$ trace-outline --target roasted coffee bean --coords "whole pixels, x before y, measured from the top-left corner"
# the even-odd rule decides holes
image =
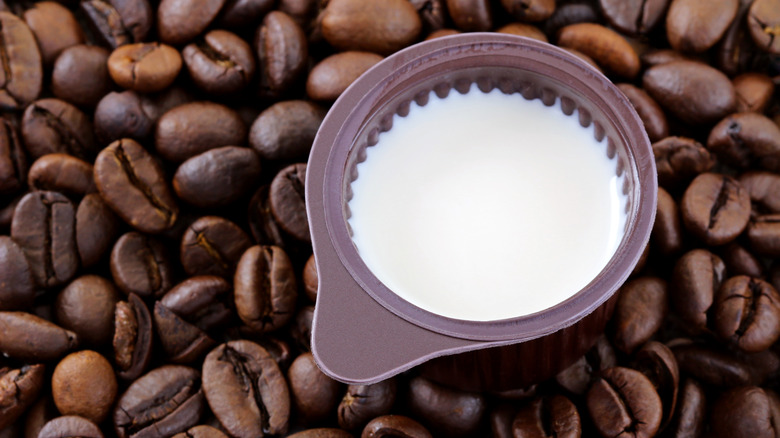
[[[99,353],[89,350],[85,350],[70,354],[61,360],[54,370],[52,377],[52,396],[59,412],[65,415],[78,415],[99,424],[108,414],[114,403],[117,393],[117,384],[115,375],[110,363]]]
[[[546,20],[554,13],[556,6],[555,0],[502,0],[501,2],[504,8],[515,18],[520,21],[527,22],[538,22]]]
[[[361,438],[390,438],[394,437],[405,438],[432,438],[432,436],[426,428],[416,421],[408,417],[399,415],[385,415],[371,420],[362,431]]]
[[[718,123],[712,130],[707,141],[707,147],[716,154],[722,162],[741,168],[746,168],[750,166],[760,167],[775,172],[780,172],[780,127],[770,119],[760,114],[748,112],[730,115]]]
[[[335,101],[346,88],[368,69],[383,59],[380,55],[369,52],[347,51],[332,55],[324,59],[313,68],[309,74],[306,85],[307,94],[311,99],[321,101]],[[253,136],[250,132],[250,141]]]
[[[90,267],[98,263],[109,250],[113,244],[118,232],[119,220],[113,212],[105,203],[98,193],[90,193],[85,196],[78,206],[76,213],[76,242],[82,267]]]
[[[576,407],[570,400],[560,394],[550,397],[539,397],[519,411],[515,417],[512,426],[514,438],[520,438],[546,436],[552,436],[564,438],[577,438],[581,436],[582,430],[580,417]]]
[[[767,107],[775,91],[775,85],[770,77],[762,73],[749,72],[736,77],[732,80],[737,96],[737,105],[736,110],[739,112],[750,112],[763,113]]]
[[[300,351],[311,351],[312,326],[313,322],[314,306],[310,305],[309,306],[305,306],[299,310],[294,320],[289,329],[291,337]]]
[[[600,21],[600,14],[594,4],[590,3],[567,3],[557,5],[553,14],[545,23],[544,29],[546,34],[550,37],[551,41],[557,40],[558,31],[562,28],[572,24],[587,22],[595,22]]]
[[[180,162],[206,151],[223,146],[240,146],[246,143],[246,128],[238,113],[227,107],[219,104],[208,102],[194,102],[175,107],[161,116],[157,124],[155,134],[155,143],[157,152],[165,159],[176,162]]]
[[[218,429],[207,425],[200,425],[191,428],[184,432],[174,435],[174,438],[227,438],[229,437]]]
[[[302,353],[292,363],[288,371],[288,376],[291,398],[297,413],[309,424],[320,422],[327,419],[335,410],[339,403],[340,397],[341,384],[324,374],[317,366],[311,353]]]
[[[113,49],[126,44],[136,43],[144,41],[150,31],[153,20],[153,13],[148,0],[90,0],[81,2],[80,6],[95,34],[104,44]]]
[[[752,1],[740,1],[736,16],[716,47],[715,65],[728,75],[735,75],[747,70],[752,69],[761,50],[754,44],[749,35],[749,26],[747,16]]]
[[[118,369],[118,376],[123,379],[133,381],[145,371],[149,364],[151,356],[152,338],[152,322],[150,312],[141,299],[136,294],[130,294],[127,301],[117,303],[114,314],[114,329],[113,340],[114,360]]]
[[[0,82],[0,109],[13,110],[24,108],[41,94],[43,73],[41,55],[35,37],[26,23],[9,12],[0,11],[0,53],[2,53],[4,73]]]
[[[780,213],[780,178],[777,174],[765,171],[753,171],[743,174],[739,179],[740,183],[749,193],[754,208],[758,207],[761,210],[773,213]]]
[[[305,294],[309,298],[311,302],[316,302],[316,298],[318,290],[318,275],[314,255],[312,254],[307,261],[304,267],[302,277]]]
[[[670,0],[652,0],[648,1],[640,0],[623,1],[619,0],[600,0],[599,2],[603,13],[609,24],[622,32],[633,35],[638,34],[646,34],[652,30],[663,18]]]
[[[669,42],[674,49],[684,52],[703,52],[715,45],[735,18],[740,0],[719,0],[706,5],[690,0],[671,0],[666,18],[666,31]]]
[[[447,436],[458,436],[467,435],[474,432],[481,421],[486,408],[486,401],[481,394],[462,392],[447,388],[419,377],[414,377],[409,384],[409,409],[428,425],[432,430],[439,431]]]
[[[560,30],[558,36],[558,44],[563,47],[575,49],[592,58],[600,66],[610,72],[622,77],[632,79],[639,73],[640,63],[637,53],[621,35],[601,25],[592,23],[580,23],[567,26]]]
[[[190,204],[201,208],[218,207],[232,203],[245,195],[248,190],[254,186],[260,175],[261,164],[258,154],[251,148],[231,146],[227,146],[207,151],[188,159],[179,166],[173,178],[173,188],[179,198]]]
[[[227,323],[233,314],[227,303],[233,289],[231,284],[221,277],[215,276],[194,276],[175,286],[162,297],[161,304],[182,318],[204,331],[208,331],[223,324]]]
[[[603,334],[588,352],[573,364],[556,375],[556,381],[560,386],[574,394],[581,395],[586,392],[592,381],[601,370],[613,367],[617,364],[614,349]]]
[[[276,4],[276,8],[283,12],[290,13],[284,7],[285,1],[276,2],[272,0],[227,0],[221,10],[220,14],[216,22],[217,27],[232,29],[256,25]],[[305,0],[303,1],[316,6],[315,1]]]
[[[51,87],[53,94],[59,98],[78,106],[95,106],[106,93],[110,92],[113,86],[109,74],[107,63],[109,52],[102,47],[83,45],[74,45],[62,51],[54,64]]]
[[[660,107],[645,91],[630,84],[622,83],[617,85],[620,90],[625,94],[635,109],[642,120],[649,138],[651,142],[657,142],[667,137],[669,129],[665,115]]]
[[[298,240],[308,242],[311,238],[305,204],[304,188],[305,184],[306,164],[294,164],[284,168],[274,177],[269,190],[269,202],[274,219],[283,230]]]
[[[97,347],[101,347],[111,342],[114,319],[114,311],[116,304],[119,300],[119,296],[113,283],[101,277],[94,275],[85,275],[75,279],[58,294],[55,303],[55,309],[56,321],[60,326],[77,334],[82,344]]]
[[[248,217],[249,224],[253,237],[257,243],[265,245],[273,245],[285,247],[285,239],[283,233],[274,218],[271,209],[269,199],[269,185],[264,185],[257,190],[249,202]]]
[[[37,437],[42,438],[82,437],[83,438],[103,438],[104,436],[97,425],[93,422],[83,417],[72,415],[65,415],[51,420],[44,425]]]
[[[778,431],[773,414],[773,401],[763,389],[753,386],[749,386],[731,390],[721,395],[712,407],[710,427],[715,437],[744,438],[768,438],[775,437]]]
[[[410,45],[417,39],[422,27],[422,22],[413,5],[407,0],[393,0],[365,3],[359,0],[337,0],[329,2],[323,12],[321,24],[323,37],[333,46],[341,50],[353,50],[374,52],[384,56]],[[462,0],[448,0],[447,5],[451,15],[456,23],[471,21],[471,30],[487,30],[491,27],[489,18],[482,16],[467,20],[465,15],[475,11],[479,6],[467,12]]]
[[[25,361],[37,362],[57,359],[70,350],[74,349],[78,344],[77,335],[33,314],[22,312],[4,312],[0,313],[0,333],[4,333],[0,338],[0,352],[10,357]]]
[[[220,10],[227,0],[208,0],[204,1],[196,0],[161,0],[157,12],[157,29],[159,37],[163,42],[174,45],[179,45],[189,42],[204,31],[217,16]]]
[[[176,221],[178,209],[160,165],[140,144],[130,139],[123,139],[114,142],[102,150],[95,161],[94,170],[95,183],[101,195],[108,205],[127,223],[142,232],[159,233],[172,227]]]
[[[748,15],[748,21],[750,34],[756,44],[762,49],[773,54],[780,54],[780,20],[780,11],[777,0],[755,0],[751,6]]]
[[[679,60],[653,66],[645,71],[643,78],[643,88],[667,111],[684,122],[697,125],[713,123],[721,119],[736,108],[737,100],[734,88],[727,76],[715,69],[705,64],[693,61]]]
[[[23,251],[9,236],[0,236],[0,286],[0,310],[15,310],[26,309],[32,306],[35,295],[35,286],[31,270]]]
[[[396,399],[397,391],[397,382],[395,378],[389,378],[374,384],[366,385],[349,385],[345,394],[339,404],[337,409],[339,426],[348,430],[357,430],[362,428],[373,418],[389,414]]]
[[[708,245],[722,245],[735,239],[746,228],[750,213],[750,198],[747,192],[736,179],[725,175],[710,173],[704,173],[695,178],[686,190],[680,205],[684,224],[687,230]]]
[[[239,228],[236,224],[223,218],[215,216],[204,216],[195,221],[185,232],[180,245],[181,263],[188,275],[215,275],[231,279],[238,263],[245,250],[251,246],[251,241],[244,231]]]
[[[201,89],[212,94],[225,94],[234,93],[243,89],[249,84],[253,77],[255,69],[255,63],[250,46],[242,39],[235,34],[224,30],[213,30],[206,34],[201,42],[187,45],[182,52],[182,58],[194,83]]]
[[[681,184],[685,184],[699,174],[710,171],[715,163],[715,159],[706,148],[694,139],[682,137],[668,137],[653,144],[652,147],[657,167],[659,184],[668,189],[673,189]]]
[[[653,384],[661,399],[663,407],[663,416],[661,424],[661,428],[665,427],[671,420],[676,408],[680,378],[679,368],[674,354],[666,345],[651,340],[643,346],[636,354],[633,363],[633,368],[643,373]]]
[[[603,437],[614,437],[623,434],[639,437],[653,437],[660,427],[662,416],[662,406],[660,398],[649,379],[639,372],[631,369],[620,367],[615,367],[603,371],[598,379],[591,387],[586,396],[587,409],[595,426]]]
[[[26,193],[22,193],[22,194],[14,197],[7,201],[7,203],[0,208],[0,227],[4,230],[9,230],[12,220],[13,214],[18,203]]]
[[[258,153],[262,159],[281,160],[303,159],[307,157],[318,129],[324,117],[324,111],[316,105],[306,101],[294,100],[276,103],[261,113],[252,125],[249,134],[249,143]]]
[[[73,204],[63,195],[57,192],[42,191],[28,193],[19,203],[15,209],[11,227],[11,236],[23,251],[29,263],[33,277],[37,285],[43,287],[51,287],[63,284],[74,276],[79,266],[79,259],[75,235],[75,213]]]
[[[17,126],[10,118],[2,117],[0,120],[0,194],[10,194],[18,191],[23,188],[27,177],[27,161]]]
[[[751,248],[758,254],[768,257],[780,257],[780,214],[772,214],[758,216],[751,219],[747,229],[747,235]]]
[[[744,275],[761,278],[764,278],[764,267],[762,261],[748,251],[748,250],[738,243],[732,242],[724,247],[721,254],[728,271],[731,275]]]
[[[766,350],[780,337],[780,296],[770,284],[762,280],[744,276],[736,276],[725,281],[717,293],[713,305],[713,318],[712,325],[715,332],[722,340],[730,342],[742,350],[748,352],[756,352]]]
[[[447,9],[452,20],[458,29],[465,32],[480,31],[487,31],[493,27],[493,14],[490,2],[486,0],[446,0]]]
[[[220,345],[208,354],[203,365],[203,388],[211,410],[230,435],[238,438],[261,437],[287,433],[290,410],[290,398],[286,381],[277,364],[264,348],[250,341],[240,340]]]
[[[121,46],[114,50],[108,58],[108,70],[112,79],[123,88],[145,93],[160,91],[168,87],[175,79],[182,67],[182,61],[181,56],[177,50],[167,45],[158,43],[137,43]]]
[[[410,1],[417,11],[421,19],[425,30],[432,31],[436,31],[445,27],[448,17],[446,5],[446,0],[410,0]]]
[[[706,397],[701,385],[692,379],[685,379],[682,383],[680,389],[675,420],[669,428],[671,436],[682,437],[694,437],[701,436],[704,429],[706,416]]]
[[[613,328],[613,343],[616,348],[626,353],[631,353],[647,341],[659,330],[668,311],[666,282],[659,278],[651,277],[641,277],[628,282],[620,289],[618,301],[615,308],[615,314],[612,320]]]
[[[287,254],[281,248],[274,246],[263,246],[257,245],[245,250],[235,270],[234,289],[236,310],[242,321],[250,328],[258,332],[266,332],[274,330],[286,324],[293,317],[297,293],[297,288],[294,271]]]
[[[678,206],[670,194],[664,189],[659,187],[658,192],[656,218],[651,236],[654,247],[661,253],[667,255],[673,254],[678,252],[682,249],[683,241],[683,231]]]
[[[35,161],[28,171],[28,184],[31,189],[55,191],[68,195],[80,197],[97,191],[93,178],[93,166],[89,163],[73,156],[61,153],[43,155]]]
[[[110,260],[110,266],[113,279],[117,286],[127,294],[137,294],[142,297],[159,297],[165,294],[173,285],[173,267],[169,260],[167,251],[162,242],[137,232],[129,232],[119,238],[112,249]]]
[[[16,369],[12,369],[5,367],[0,367],[0,431],[12,424],[26,411],[29,406],[33,404],[44,386],[45,372],[45,367],[41,364],[26,366]]]
[[[118,400],[113,415],[115,431],[120,438],[139,437],[157,437],[170,436],[183,431],[196,424],[205,406],[200,375],[196,370],[185,366],[165,365],[151,371],[132,383]]]
[[[544,42],[548,42],[546,35],[537,27],[533,25],[524,23],[510,23],[496,30],[495,32],[515,35],[529,38]]]
[[[106,144],[122,138],[131,138],[137,141],[142,141],[151,135],[154,125],[154,121],[146,111],[141,98],[136,92],[130,90],[119,93],[112,92],[104,96],[97,105],[94,116],[95,134],[99,143]]]
[[[66,153],[85,160],[92,160],[98,151],[93,134],[92,125],[87,116],[77,108],[67,102],[57,99],[41,99],[28,106],[24,113],[21,129],[27,152],[34,158],[53,153]]]
[[[684,54],[672,49],[651,49],[641,54],[640,59],[643,65],[647,67],[651,67],[670,62],[680,60],[696,60],[688,55]]]
[[[160,343],[170,362],[183,364],[194,362],[215,346],[216,342],[199,328],[189,323],[157,301],[154,307],[154,326]]]
[[[307,39],[302,29],[296,24],[294,20],[282,12],[274,11],[265,16],[262,23],[256,32],[254,41],[259,65],[258,71],[260,92],[263,97],[276,98],[280,96],[297,81],[305,69],[308,52]]]
[[[85,39],[84,34],[76,18],[70,10],[58,3],[51,1],[41,1],[34,4],[23,12],[23,18],[34,35],[39,47],[42,61],[44,67],[50,67],[64,49],[75,45],[84,43]]]
[[[670,346],[675,355],[680,369],[683,373],[693,377],[706,384],[721,387],[734,387],[760,383],[757,376],[753,376],[751,368],[732,354],[708,346],[690,343],[680,345]]]
[[[725,278],[725,264],[718,256],[702,249],[696,249],[685,254],[677,261],[672,278],[672,284],[671,303],[676,313],[695,331],[704,331],[707,326],[707,314],[714,301],[716,294]]]

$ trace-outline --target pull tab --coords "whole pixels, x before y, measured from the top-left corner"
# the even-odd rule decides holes
[[[430,359],[450,353],[475,348],[485,342],[455,338],[433,332],[415,325],[397,316],[379,304],[356,283],[342,264],[334,250],[328,245],[319,244],[315,251],[319,278],[319,287],[313,321],[311,349],[316,362],[324,373],[337,380],[351,384],[372,384],[407,370]]]

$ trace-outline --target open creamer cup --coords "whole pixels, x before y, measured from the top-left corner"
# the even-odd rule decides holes
[[[552,377],[581,357],[602,334],[615,306],[616,292],[634,269],[649,239],[656,211],[657,184],[654,156],[642,122],[628,100],[606,77],[578,58],[554,46],[526,38],[490,33],[469,33],[422,42],[386,58],[361,76],[339,97],[323,121],[313,145],[307,168],[305,196],[319,283],[312,330],[312,350],[316,361],[324,373],[340,381],[353,384],[372,384],[419,365],[421,374],[429,379],[466,390],[501,391],[526,387]],[[473,83],[484,93],[497,88],[505,94],[520,93],[526,100],[539,99],[548,107],[557,103],[564,114],[576,116],[582,127],[592,126],[595,140],[604,140],[607,157],[616,157],[616,175],[623,176],[626,222],[621,241],[607,265],[589,284],[564,301],[536,313],[493,321],[475,321],[449,318],[418,307],[393,292],[368,269],[352,240],[348,221],[352,182],[358,177],[356,165],[366,159],[366,148],[376,144],[380,133],[392,129],[394,115],[406,117],[413,102],[423,106],[433,94],[441,98],[451,93],[467,93]]]

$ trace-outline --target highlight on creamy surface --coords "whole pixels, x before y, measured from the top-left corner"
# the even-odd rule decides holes
[[[370,271],[393,292],[418,307],[443,316],[465,320],[488,321],[517,317],[541,311],[567,299],[587,285],[606,266],[621,241],[626,223],[626,196],[622,194],[623,177],[616,176],[616,158],[608,159],[606,141],[596,142],[592,127],[581,128],[576,114],[565,116],[557,103],[549,108],[539,100],[528,101],[519,94],[506,95],[497,89],[485,94],[473,86],[467,94],[452,93],[442,100],[432,93],[426,106],[413,104],[407,117],[394,116],[392,129],[380,135],[377,145],[366,148],[367,160],[357,165],[358,177],[351,185],[353,196],[349,203],[353,243]]]

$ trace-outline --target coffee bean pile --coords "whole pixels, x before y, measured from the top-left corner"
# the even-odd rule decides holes
[[[84,0],[0,2],[0,438],[15,437],[341,437],[493,436],[498,437],[780,437],[780,430],[780,168],[780,0]],[[586,61],[615,81],[637,110],[653,143],[660,185],[653,237],[631,279],[621,289],[608,331],[587,354],[548,382],[500,393],[468,393],[424,379],[414,370],[371,386],[343,385],[320,373],[310,353],[310,334],[317,284],[304,201],[307,154],[328,106],[362,73],[388,55],[419,41],[468,31],[498,31],[555,43]]]

